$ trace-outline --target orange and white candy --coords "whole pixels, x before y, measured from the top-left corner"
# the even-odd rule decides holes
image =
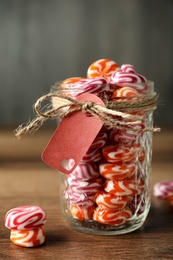
[[[133,177],[135,173],[136,165],[135,163],[120,164],[114,163],[101,162],[99,165],[99,171],[102,176],[107,179],[122,180],[126,178],[128,178]]]
[[[134,196],[141,193],[144,187],[144,185],[142,181],[141,180],[137,181],[136,181],[132,179],[127,179],[119,181],[111,180],[107,180],[104,187],[105,191],[116,196]]]
[[[79,81],[85,78],[81,77],[70,77],[72,78],[68,78],[62,81],[62,86],[65,87],[70,87],[70,85]]]
[[[42,227],[40,227],[35,229],[29,230],[21,230],[11,229],[11,231],[10,238],[13,243],[19,246],[26,247],[35,247],[39,246],[45,242],[45,233]]]
[[[92,63],[89,67],[87,71],[87,78],[93,78],[101,76],[107,79],[109,79],[112,73],[118,70],[119,69],[119,65],[116,62],[109,59],[101,59]]]
[[[113,163],[123,163],[135,161],[140,149],[138,144],[126,146],[124,145],[114,144],[116,145],[107,145],[102,148],[103,157],[104,157],[106,161]]]
[[[123,209],[127,204],[129,202],[132,200],[132,197],[128,196],[116,196],[105,191],[101,191],[97,194],[96,198],[96,202],[99,208],[100,207],[110,209],[119,210]]]
[[[124,87],[116,89],[113,93],[113,97],[114,101],[121,99],[119,100],[123,101],[131,101],[136,99],[140,97],[141,97],[141,96],[138,91],[131,87],[127,87],[129,86],[125,87]]]
[[[95,211],[94,212],[94,220],[95,220],[100,223],[109,225],[114,226],[119,226],[124,224],[128,222],[132,216],[132,212],[130,208],[129,207],[125,207],[125,208],[119,211],[111,209],[106,209],[101,207],[97,207]]]
[[[81,220],[79,221],[88,220],[92,220],[93,218],[94,211],[94,207],[93,206],[87,207],[76,205],[71,205],[70,208],[70,212],[74,219],[75,218]]]

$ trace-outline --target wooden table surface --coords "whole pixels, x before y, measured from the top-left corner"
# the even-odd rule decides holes
[[[111,236],[99,236],[80,233],[69,228],[64,219],[61,213],[58,194],[58,172],[43,163],[40,158],[41,153],[46,145],[54,130],[53,128],[43,128],[33,135],[25,136],[19,140],[14,139],[13,129],[1,129],[0,132],[0,259],[15,259],[19,260],[42,259],[67,259],[71,260],[76,259],[92,259],[94,260],[99,259],[109,260],[114,259],[118,260],[131,259],[173,259],[173,207],[169,206],[166,200],[162,200],[152,197],[152,202],[150,211],[147,219],[142,228],[134,232],[125,235]],[[4,225],[4,216],[9,209],[26,204],[38,205],[45,210],[47,217],[47,222],[44,227],[46,234],[46,243],[37,248],[23,248],[15,245],[9,240],[10,232]],[[154,134],[153,151],[153,168],[151,189],[155,182],[167,179],[173,179],[173,128],[164,128],[163,126],[161,133]]]

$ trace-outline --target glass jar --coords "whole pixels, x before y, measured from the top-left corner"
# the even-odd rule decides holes
[[[131,232],[141,227],[146,219],[150,208],[150,183],[151,173],[153,122],[153,111],[156,107],[153,103],[153,98],[155,101],[154,82],[148,82],[147,88],[136,96],[132,95],[128,96],[127,93],[121,97],[117,96],[103,86],[104,91],[97,92],[97,95],[104,101],[106,108],[124,113],[128,117],[122,117],[118,115],[109,115],[110,118],[119,122],[114,126],[104,124],[86,153],[72,173],[68,175],[63,173],[59,173],[60,195],[61,207],[64,217],[72,228],[82,232],[99,235],[117,235]],[[74,90],[69,87],[66,88],[59,83],[52,88],[53,93],[70,96]],[[53,98],[52,101],[54,109],[61,105],[58,98]],[[139,122],[133,123],[130,116],[138,116],[142,119]],[[69,164],[73,165],[73,161],[66,165],[67,169]],[[72,95],[74,99],[77,95]],[[116,108],[113,106],[116,102]]]

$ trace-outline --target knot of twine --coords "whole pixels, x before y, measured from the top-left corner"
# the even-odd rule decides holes
[[[116,102],[108,102],[105,108],[100,105],[90,101],[81,102],[68,96],[56,93],[48,93],[38,99],[34,106],[34,109],[37,115],[37,117],[30,122],[28,122],[25,126],[21,125],[15,130],[15,137],[19,138],[27,133],[33,133],[38,130],[45,120],[50,119],[60,119],[73,113],[79,111],[89,112],[89,114],[98,118],[109,128],[126,129],[132,129],[132,126],[134,131],[146,131],[159,132],[161,128],[151,128],[139,129],[139,124],[143,122],[144,118],[140,115],[131,113],[130,114],[123,111],[134,111],[138,110],[146,112],[147,111],[151,111],[155,109],[157,105],[157,95],[150,97],[142,97],[136,100]],[[49,99],[52,99],[52,102],[55,103],[54,105],[50,104],[46,105],[42,110],[41,105]]]

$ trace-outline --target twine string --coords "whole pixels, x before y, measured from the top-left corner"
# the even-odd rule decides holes
[[[100,120],[109,128],[127,129],[133,126],[133,130],[139,131],[138,127],[134,127],[142,122],[143,118],[142,116],[128,113],[126,111],[140,110],[144,111],[153,110],[156,108],[157,100],[157,95],[150,97],[141,98],[140,100],[127,101],[117,102],[108,102],[107,106],[105,107],[90,101],[81,102],[71,97],[67,96],[57,93],[48,93],[37,100],[34,106],[34,109],[37,115],[37,117],[30,122],[28,122],[25,126],[21,125],[15,130],[15,137],[19,138],[27,133],[33,133],[39,129],[44,122],[48,119],[60,119],[78,111],[83,111],[84,113],[88,113],[92,116],[94,116]],[[50,105],[46,106],[46,109],[41,108],[42,103],[51,99],[56,99],[57,97],[60,105],[54,106]],[[146,128],[142,131],[151,131],[156,132],[160,131],[160,128]]]

